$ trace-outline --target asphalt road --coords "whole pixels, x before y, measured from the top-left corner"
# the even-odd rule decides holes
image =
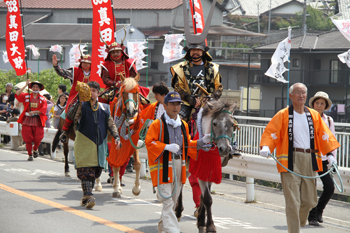
[[[103,192],[93,192],[96,199],[96,206],[90,211],[79,205],[82,194],[80,182],[77,178],[73,165],[70,165],[72,178],[65,178],[63,172],[63,162],[52,160],[47,156],[38,158],[31,162],[27,161],[27,156],[22,152],[15,152],[0,148],[0,173],[1,177],[0,186],[0,233],[15,233],[24,232],[28,233],[81,232],[87,233],[130,232],[139,232],[152,233],[157,232],[157,225],[161,210],[161,205],[152,191],[152,186],[150,180],[142,180],[142,193],[137,197],[132,195],[131,190],[134,180],[134,173],[127,173],[122,180],[127,184],[124,188],[123,195],[120,199],[112,198],[112,186],[106,182],[108,177],[107,173],[102,174]],[[287,232],[286,221],[284,211],[284,199],[281,191],[256,186],[257,203],[244,203],[245,198],[244,183],[229,181],[223,181],[223,183],[213,188],[216,193],[213,197],[213,212],[215,224],[218,232],[226,233],[231,232],[268,232],[278,233]],[[319,228],[307,226],[301,232],[333,233],[350,232],[350,203],[331,201],[325,212],[325,223]],[[180,222],[181,232],[188,233],[198,232],[195,219],[193,215],[194,207],[190,188],[188,184],[184,187],[184,215]]]

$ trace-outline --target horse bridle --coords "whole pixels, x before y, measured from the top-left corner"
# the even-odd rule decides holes
[[[124,104],[126,108],[126,104],[130,101],[133,102],[136,107],[137,107],[137,102],[136,102],[132,99],[128,99],[124,101]],[[138,112],[138,108],[136,108],[135,110],[136,114]]]
[[[215,143],[216,145],[216,142],[220,139],[225,138],[229,140],[231,146],[234,139],[234,130],[232,133],[231,137],[227,136],[229,135],[224,135],[224,134],[217,137],[216,138],[213,132],[213,120],[215,119],[212,119],[211,121],[211,125],[210,142],[211,144]],[[220,112],[223,113],[227,113],[231,115],[233,114],[231,112],[227,110],[223,110],[223,111]]]

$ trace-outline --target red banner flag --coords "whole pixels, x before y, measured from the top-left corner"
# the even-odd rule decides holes
[[[92,42],[92,53],[91,55],[92,59],[92,63],[90,80],[98,82],[102,88],[106,88],[100,76],[101,74],[101,65],[104,61],[105,57],[107,56],[107,52],[105,51],[106,47],[102,40],[100,38],[99,33],[99,29],[101,32],[101,36],[107,44],[111,44],[114,40],[114,18],[111,5],[111,0],[92,0],[93,9]]]
[[[18,77],[19,76],[26,74],[25,54],[25,50],[24,41],[22,35],[22,24],[19,5],[18,0],[5,0],[5,4],[7,5],[8,10],[6,18],[6,48],[8,56],[8,59],[15,70]]]

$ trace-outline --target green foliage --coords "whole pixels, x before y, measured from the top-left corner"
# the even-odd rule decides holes
[[[308,16],[306,21],[308,30],[309,29],[323,31],[328,31],[332,29],[333,25],[331,19],[323,14],[322,11],[315,9],[310,6],[308,6],[307,9],[307,14],[311,15],[309,16]]]
[[[69,93],[71,87],[70,82],[70,81],[62,78],[56,74],[55,70],[52,68],[50,69],[42,70],[39,74],[39,81],[43,84],[46,90],[50,93],[54,100],[57,100],[58,95],[57,91],[58,87],[61,83],[61,79],[63,85],[64,83],[67,87],[67,92]],[[12,83],[15,85],[18,83],[25,81],[27,77],[26,75],[22,76],[16,76],[16,74],[14,70],[10,70],[8,71],[4,70],[0,70],[0,93],[5,92],[5,87],[6,83]],[[37,73],[33,73],[28,75],[30,80],[34,81],[38,79],[38,75]]]

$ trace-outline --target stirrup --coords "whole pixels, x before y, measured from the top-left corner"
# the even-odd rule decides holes
[[[62,143],[66,143],[67,141],[67,133],[65,130],[60,136],[59,138]]]

